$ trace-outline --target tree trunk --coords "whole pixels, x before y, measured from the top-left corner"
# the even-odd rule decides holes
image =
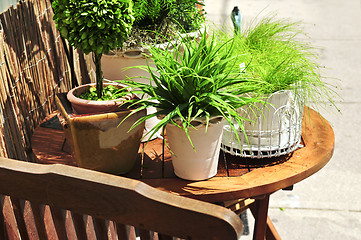
[[[100,53],[101,54],[94,53],[94,55],[93,59],[96,69],[96,83],[97,97],[100,98],[102,97],[103,91],[103,74],[101,68],[101,60],[102,54]]]

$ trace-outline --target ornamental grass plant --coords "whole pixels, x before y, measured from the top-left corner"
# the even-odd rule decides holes
[[[324,77],[322,73],[323,67],[318,62],[317,49],[307,41],[307,35],[304,33],[301,22],[296,22],[286,19],[277,19],[277,15],[274,14],[263,18],[259,21],[254,20],[241,34],[233,36],[226,34],[225,39],[234,39],[235,50],[234,55],[237,59],[237,65],[241,67],[241,71],[245,77],[253,79],[257,84],[256,94],[268,95],[283,90],[292,90],[302,102],[312,102],[318,105],[327,104],[336,107],[333,100],[337,95],[335,91],[335,86],[324,81]]]
[[[157,112],[146,116],[141,119],[132,126],[134,127],[146,120],[155,116],[162,116],[160,122],[154,126],[148,134],[153,135],[168,124],[173,124],[184,130],[187,135],[190,142],[193,146],[192,141],[189,136],[189,129],[194,127],[191,122],[197,118],[205,118],[208,127],[210,116],[222,116],[234,129],[234,121],[242,127],[243,118],[237,113],[236,109],[242,106],[256,102],[259,99],[250,97],[244,97],[244,94],[253,91],[254,87],[249,81],[235,66],[237,59],[234,54],[234,43],[232,39],[227,41],[218,41],[215,35],[207,36],[206,30],[200,34],[202,35],[201,40],[197,41],[192,38],[180,37],[181,41],[182,49],[176,48],[172,51],[166,49],[154,48],[150,48],[151,57],[156,67],[155,69],[149,66],[138,66],[137,68],[145,69],[149,71],[150,75],[148,84],[129,81],[124,82],[133,88],[133,93],[144,96],[139,100],[137,100],[133,103],[139,105],[137,112],[151,106],[156,108]],[[182,124],[174,122],[180,119]]]

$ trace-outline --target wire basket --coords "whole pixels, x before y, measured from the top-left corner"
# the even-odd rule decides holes
[[[266,101],[269,104],[259,104],[253,107],[247,107],[239,109],[239,114],[246,119],[250,120],[243,123],[244,131],[235,122],[234,124],[240,139],[240,145],[236,135],[230,125],[226,123],[223,130],[223,134],[221,148],[224,152],[243,157],[259,158],[274,157],[290,153],[303,145],[300,144],[301,138],[303,109],[304,103],[296,95],[293,91],[288,90],[277,92],[269,96]]]

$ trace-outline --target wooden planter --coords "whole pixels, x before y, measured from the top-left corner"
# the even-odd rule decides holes
[[[58,94],[56,97],[56,102],[61,114],[59,118],[63,124],[64,129],[67,140],[72,149],[73,155],[76,160],[79,167],[110,173],[119,174],[123,174],[129,172],[132,168],[136,160],[144,127],[144,123],[129,132],[128,131],[133,123],[146,114],[145,110],[135,114],[128,118],[125,122],[120,125],[120,122],[133,110],[98,114],[77,114],[73,113],[71,106],[66,97],[66,94]]]

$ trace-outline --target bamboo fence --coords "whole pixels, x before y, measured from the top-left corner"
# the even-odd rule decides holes
[[[52,19],[53,13],[49,0],[30,0],[19,2],[16,6],[12,6],[0,14],[0,22],[1,26],[0,35],[0,128],[1,135],[0,140],[0,156],[29,161],[34,161],[31,149],[31,135],[44,117],[56,109],[54,101],[55,94],[67,91],[77,84],[89,82],[90,78],[88,73],[89,65],[88,57],[72,50],[60,36]]]

